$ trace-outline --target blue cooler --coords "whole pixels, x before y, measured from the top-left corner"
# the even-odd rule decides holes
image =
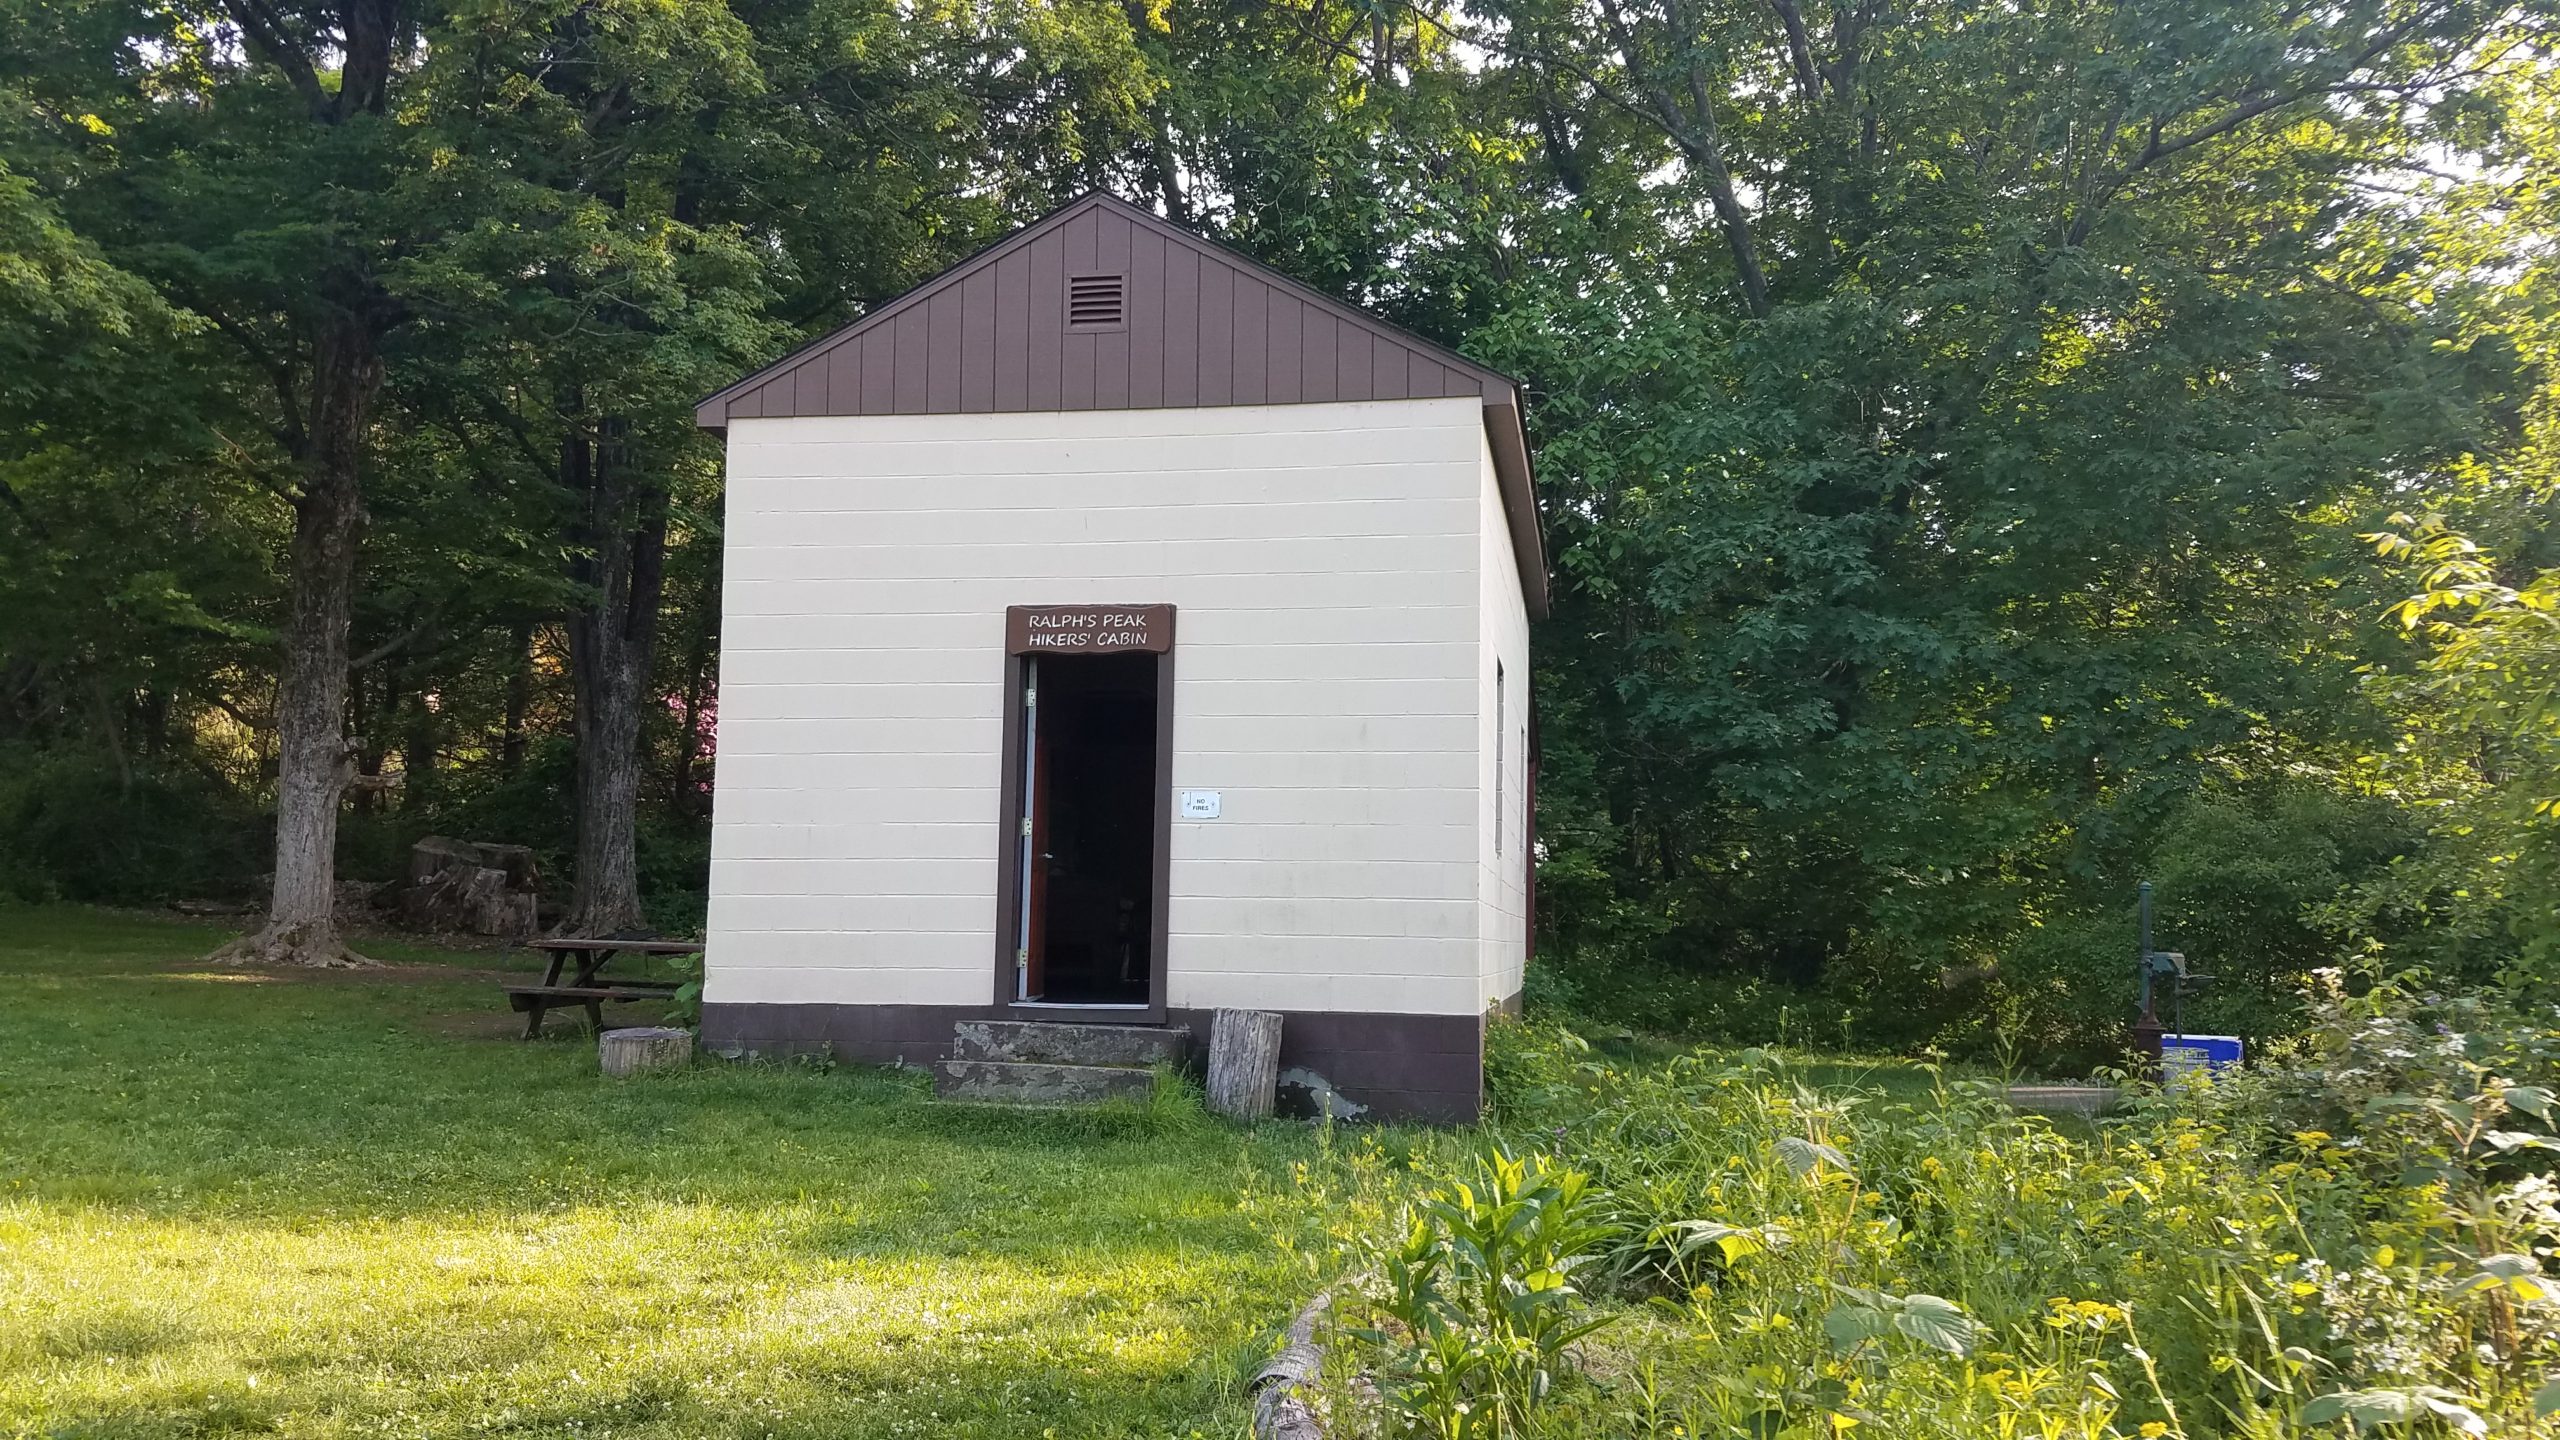
[[[2164,1084],[2174,1090],[2191,1075],[2240,1066],[2245,1048],[2241,1037],[2225,1035],[2163,1034],[2161,1041],[2161,1071]]]

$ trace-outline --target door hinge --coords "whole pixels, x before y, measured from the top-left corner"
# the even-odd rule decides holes
[[[1024,698],[1023,703],[1026,708],[1036,708],[1036,687],[1026,687],[1024,691]]]
[[[1017,950],[1016,957],[1017,971],[1027,971],[1028,959],[1028,951],[1026,947]]]
[[[1033,822],[1030,816],[1024,816],[1020,822],[1020,835],[1025,838],[1033,836]]]

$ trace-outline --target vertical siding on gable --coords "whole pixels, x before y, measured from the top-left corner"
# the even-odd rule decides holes
[[[1226,396],[1230,403],[1243,403],[1236,375],[1235,311],[1234,306],[1235,271],[1215,256],[1197,256],[1199,296],[1198,367],[1200,397]]]
[[[1094,406],[1106,409],[1126,408],[1130,401],[1131,336],[1126,323],[1121,327],[1094,333]],[[1133,256],[1132,225],[1123,217],[1096,211],[1097,226],[1096,251],[1091,273],[1122,275],[1124,308],[1128,301],[1127,279],[1130,275]]]
[[[1233,366],[1233,403],[1248,405],[1271,403],[1275,400],[1268,379],[1268,311],[1271,289],[1253,278],[1226,266],[1232,286],[1233,302],[1233,329],[1230,347]]]
[[[862,373],[859,385],[861,414],[884,415],[894,412],[895,338],[892,329],[872,329],[860,336]]]
[[[1187,406],[1197,402],[1201,387],[1201,257],[1186,247],[1167,246],[1165,255],[1164,312],[1164,369],[1162,403],[1169,406]]]
[[[1404,399],[1414,394],[1409,385],[1410,351],[1384,337],[1376,337],[1372,349],[1372,389],[1378,399]]]
[[[1357,326],[1343,325],[1339,330],[1337,345],[1339,376],[1339,394],[1357,397],[1373,396],[1373,365],[1378,339]]]
[[[995,410],[995,286],[992,275],[985,282],[960,286],[957,294],[961,310],[958,361],[961,370],[959,408],[969,412],[986,412]]]
[[[962,332],[964,288],[933,295],[925,305],[927,389],[926,409],[937,414],[967,411],[962,395],[962,352],[964,341]]]
[[[1158,408],[1164,404],[1166,331],[1165,316],[1166,261],[1164,236],[1152,231],[1138,231],[1133,226],[1128,289],[1128,325],[1129,379],[1125,403],[1134,408]]]
[[[1303,400],[1301,337],[1307,308],[1293,296],[1268,285],[1257,285],[1264,293],[1267,307],[1265,397],[1268,403],[1283,404],[1299,403]]]
[[[718,407],[733,418],[966,413],[1317,403],[1478,395],[1486,382],[1420,342],[1408,342],[1241,261],[1109,207],[1097,206],[999,249],[757,379]],[[1064,305],[1070,277],[1101,274],[1125,276],[1126,321],[1122,327],[1070,330]]]
[[[789,386],[792,396],[793,413],[807,413],[825,408],[827,403],[827,368],[824,362],[797,367]]]
[[[993,409],[1000,412],[1020,411],[1028,407],[1029,379],[1029,317],[1027,311],[1032,259],[1027,252],[1016,251],[1002,256],[994,267],[992,285],[995,310],[994,348],[995,390]]]
[[[1178,606],[1173,786],[1221,791],[1222,818],[1173,825],[1168,997],[1172,1006],[1474,1014],[1486,982],[1479,745],[1484,541],[1481,403],[1468,399],[1151,411],[753,420],[732,425],[724,574],[723,729],[713,835],[709,999],[724,1002],[986,1005],[994,984],[1003,608],[1010,604],[1163,602]]]
[[[828,379],[827,408],[832,414],[860,414],[859,386],[861,370],[860,355],[864,337],[854,336],[831,348],[825,359],[825,368]]]
[[[1091,331],[1062,330],[1060,408],[1069,410],[1095,408],[1098,394],[1098,339]],[[1098,263],[1100,214],[1091,211],[1071,221],[1064,231],[1064,278],[1093,273]],[[1064,280],[1053,296],[1034,295],[1032,303],[1059,313],[1062,326],[1066,290]]]
[[[1300,355],[1301,399],[1308,403],[1326,403],[1336,399],[1339,393],[1339,332],[1342,327],[1336,316],[1322,309],[1301,304],[1302,320]]]
[[[1037,237],[1029,248],[1030,266],[1026,306],[1028,321],[1028,410],[1049,411],[1064,408],[1064,302],[1066,267],[1066,238],[1054,233]]]
[[[893,318],[889,325],[893,346],[893,411],[900,414],[923,413],[927,410],[929,339],[924,310],[920,307],[910,309]]]

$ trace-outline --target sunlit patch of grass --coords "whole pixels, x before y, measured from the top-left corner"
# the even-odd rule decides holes
[[[208,985],[195,961],[224,938],[219,928],[87,910],[10,910],[0,931],[0,981],[17,998],[0,1013],[0,1434],[107,1436],[1172,1436],[1236,1433],[1241,1365],[1310,1288],[1321,1219],[1293,1199],[1292,1164],[1320,1159],[1316,1136],[1292,1126],[1236,1130],[1179,1106],[1044,1115],[935,1106],[910,1075],[804,1066],[720,1065],[617,1083],[599,1076],[589,1044],[455,1034],[452,1017],[503,1004],[484,973],[505,959],[370,946],[400,973]]]

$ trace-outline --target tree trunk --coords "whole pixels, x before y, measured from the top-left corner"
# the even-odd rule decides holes
[[[355,782],[351,787],[351,806],[358,814],[369,814],[374,809],[383,762],[383,747],[366,739],[377,730],[366,677],[360,672],[351,670],[348,681],[346,726]],[[381,713],[388,715],[398,704],[396,675],[386,674],[386,694]]]
[[[357,305],[332,305],[316,336],[307,436],[290,558],[290,609],[277,700],[279,746],[275,875],[265,927],[225,948],[216,958],[240,962],[336,965],[364,963],[343,946],[334,929],[334,853],[341,799],[353,769],[344,724],[356,550],[365,519],[359,467],[366,426],[384,377],[375,333]]]
[[[636,809],[641,780],[640,729],[659,608],[667,521],[667,493],[638,476],[609,421],[601,442],[576,432],[563,445],[563,481],[579,503],[573,576],[591,597],[569,622],[577,749],[577,813],[574,888],[561,933],[590,936],[629,935],[646,928],[636,873]]]
[[[117,778],[119,798],[129,797],[133,789],[134,777],[124,738],[124,721],[120,706],[110,698],[105,680],[92,676],[89,685],[96,724],[105,743]]]
[[[428,700],[432,683],[422,664],[405,667],[407,708],[402,740],[403,764],[401,810],[421,811],[435,802],[438,783],[437,762],[441,747],[440,717]]]
[[[519,622],[513,632],[500,747],[500,770],[510,778],[520,770],[525,756],[527,741],[526,731],[534,669],[532,650],[533,629],[530,622]]]

